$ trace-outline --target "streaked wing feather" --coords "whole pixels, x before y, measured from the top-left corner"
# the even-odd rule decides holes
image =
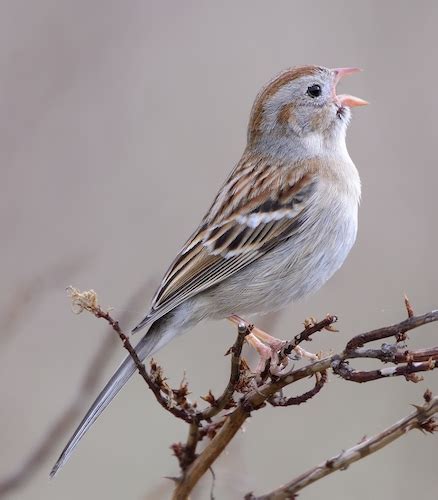
[[[150,323],[167,313],[192,296],[219,283],[255,260],[281,241],[299,230],[306,218],[307,207],[316,187],[316,179],[307,172],[298,177],[295,174],[294,183],[277,183],[285,187],[272,192],[274,170],[270,177],[263,175],[257,175],[265,184],[261,184],[265,189],[251,189],[244,175],[240,171],[240,177],[237,181],[231,175],[224,187],[232,185],[230,196],[220,203],[216,200],[199,228],[186,243],[166,274],[153,300],[151,312],[142,322],[141,326]],[[269,189],[266,188],[266,181],[269,177]],[[233,205],[230,211],[230,198]],[[245,196],[240,196],[243,189]],[[247,175],[252,176],[253,170]]]

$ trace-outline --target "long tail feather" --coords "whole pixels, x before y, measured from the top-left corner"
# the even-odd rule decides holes
[[[110,403],[130,378],[135,372],[136,368],[132,359],[129,355],[122,363],[91,406],[84,418],[75,431],[50,472],[50,477],[54,477],[62,466],[67,462],[78,443],[91,426]],[[159,321],[152,325],[150,329],[136,346],[136,351],[142,362],[146,357],[151,355],[166,344],[163,337],[163,332],[160,326],[161,322]]]

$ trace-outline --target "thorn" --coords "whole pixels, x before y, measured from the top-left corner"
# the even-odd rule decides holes
[[[408,318],[412,318],[414,315],[414,311],[409,299],[405,293],[404,295],[404,302],[405,306],[408,316]]]
[[[422,413],[424,410],[423,406],[415,404],[411,404],[411,406],[412,406],[418,411],[416,412]]]
[[[182,480],[181,479],[177,477],[167,476],[163,476],[164,479],[167,479],[172,481],[176,483],[178,483]]]

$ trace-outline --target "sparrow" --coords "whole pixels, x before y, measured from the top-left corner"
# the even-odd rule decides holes
[[[328,68],[310,65],[286,70],[269,82],[257,95],[250,114],[246,147],[241,158],[218,192],[210,208],[199,226],[180,251],[166,273],[153,299],[148,313],[132,331],[147,331],[135,347],[141,361],[202,320],[228,318],[236,323],[240,315],[269,312],[281,308],[318,290],[342,265],[353,245],[356,237],[361,189],[359,174],[347,151],[346,132],[351,116],[350,108],[367,104],[365,100],[349,95],[337,95],[336,86],[343,77],[358,72],[358,68]],[[136,370],[133,360],[128,355],[101,392],[74,433],[51,471],[52,478],[68,459],[79,441]],[[275,339],[255,328],[246,340],[263,355],[264,349],[273,347]]]

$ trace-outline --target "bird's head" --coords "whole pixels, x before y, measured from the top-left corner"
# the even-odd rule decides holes
[[[259,93],[255,100],[251,113],[248,131],[248,145],[259,147],[281,147],[289,141],[296,142],[300,140],[305,142],[310,140],[316,143],[326,140],[332,141],[343,140],[351,114],[350,108],[367,104],[365,100],[349,95],[337,95],[336,86],[343,77],[360,71],[358,68],[340,68],[330,69],[318,66],[304,66],[290,69],[280,74],[265,86]]]

